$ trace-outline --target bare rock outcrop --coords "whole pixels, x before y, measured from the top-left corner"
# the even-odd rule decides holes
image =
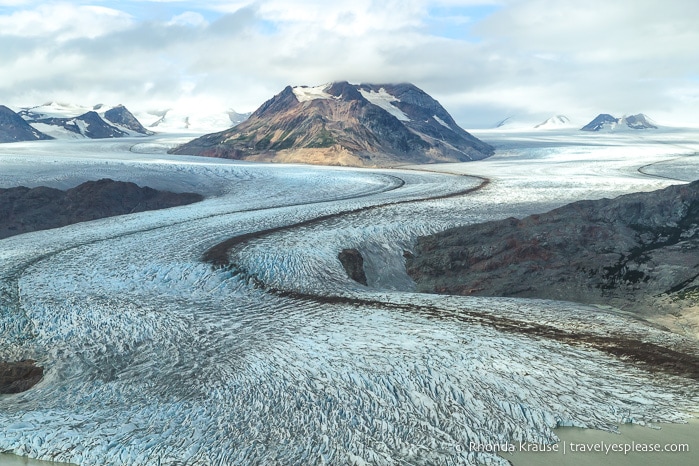
[[[204,199],[201,195],[194,193],[176,193],[160,191],[147,187],[140,187],[133,183],[104,179],[96,181],[89,181],[66,191],[41,186],[36,188],[18,187],[0,190],[0,239],[27,232],[59,227],[80,222],[118,215],[172,207],[193,203]]]
[[[13,394],[25,391],[32,387],[42,379],[43,375],[43,368],[35,365],[35,361],[31,360],[24,360],[15,362],[6,362],[0,361],[0,394]]]
[[[464,295],[530,297],[609,305],[629,311],[649,314],[671,311],[673,301],[691,305],[699,293],[699,180],[690,184],[674,186],[654,192],[625,195],[618,198],[576,202],[546,213],[519,219],[513,218],[451,229],[431,236],[418,238],[413,257],[407,257],[407,271],[416,282],[418,291]]]
[[[364,259],[360,252],[356,249],[344,249],[338,254],[338,258],[346,272],[349,278],[357,282],[366,286],[367,284],[367,279],[364,268]]]

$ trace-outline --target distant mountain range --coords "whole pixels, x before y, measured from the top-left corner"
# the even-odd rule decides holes
[[[387,166],[399,164],[466,161],[482,159],[493,154],[494,149],[459,127],[445,109],[429,95],[412,84],[366,84],[356,85],[345,82],[337,82],[317,87],[287,87],[255,111],[247,120],[228,130],[203,136],[175,149],[170,153],[198,155],[248,160],[358,166]]]
[[[40,106],[24,108],[17,113],[28,123],[37,130],[53,138],[62,139],[74,139],[89,138],[94,139],[149,135],[154,134],[142,125],[127,108],[122,105],[110,108],[100,105],[89,108],[67,104],[52,102]]]
[[[611,132],[627,130],[650,129],[657,129],[658,127],[649,117],[641,113],[640,114],[625,116],[618,118],[608,114],[601,114],[580,129],[584,131],[603,132]],[[513,117],[508,117],[498,122],[495,126],[496,129],[519,131],[530,129],[546,130],[555,129],[572,129],[577,126],[565,115],[558,115],[553,116],[538,124],[534,125],[532,120]]]
[[[639,114],[617,118],[608,114],[600,114],[588,124],[580,129],[584,131],[592,131],[596,132],[601,131],[612,131],[622,129],[656,129],[658,128],[650,118],[640,112]]]

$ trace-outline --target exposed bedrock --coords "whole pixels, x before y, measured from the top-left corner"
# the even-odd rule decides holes
[[[35,361],[31,360],[24,360],[15,362],[6,362],[0,361],[0,394],[13,394],[22,392],[28,390],[41,380],[43,373],[43,368],[35,365]]]
[[[60,227],[75,223],[113,216],[172,207],[193,203],[204,199],[201,195],[193,193],[176,193],[156,190],[148,187],[140,187],[133,183],[104,179],[97,181],[89,181],[66,191],[41,186],[36,188],[20,187],[5,189],[0,189],[0,239],[19,234],[33,231]]]
[[[338,254],[338,258],[346,272],[349,278],[357,282],[366,286],[367,284],[367,278],[364,269],[364,260],[361,253],[356,249],[344,249]]]
[[[416,282],[418,291],[462,295],[531,297],[610,305],[624,310],[645,314],[656,314],[696,307],[699,288],[699,180],[687,185],[672,186],[655,192],[625,195],[618,198],[576,202],[540,215],[534,215],[521,219],[512,218],[452,229],[433,235],[419,238],[412,257],[407,257],[406,266],[409,274]]]

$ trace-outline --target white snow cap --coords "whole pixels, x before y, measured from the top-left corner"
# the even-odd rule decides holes
[[[574,125],[568,117],[564,115],[559,114],[552,116],[543,122],[535,126],[535,128],[542,129],[549,129],[568,128]]]
[[[331,99],[335,97],[324,91],[331,85],[329,84],[324,84],[319,86],[314,87],[302,86],[293,87],[292,89],[296,97],[299,102],[303,102],[310,101],[318,99]]]

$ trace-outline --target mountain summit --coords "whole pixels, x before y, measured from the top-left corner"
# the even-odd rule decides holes
[[[629,128],[632,129],[656,129],[658,128],[650,118],[643,114],[640,113],[635,115],[625,116],[618,118],[608,114],[600,114],[588,124],[580,129],[584,131],[612,131]]]
[[[445,109],[429,95],[412,84],[350,84],[346,82],[338,82],[316,87],[287,87],[255,111],[247,120],[228,130],[203,136],[175,149],[170,153],[198,155],[247,160],[358,166],[386,166],[400,164],[440,162],[458,162],[482,159],[493,154],[493,148],[459,127]]]

